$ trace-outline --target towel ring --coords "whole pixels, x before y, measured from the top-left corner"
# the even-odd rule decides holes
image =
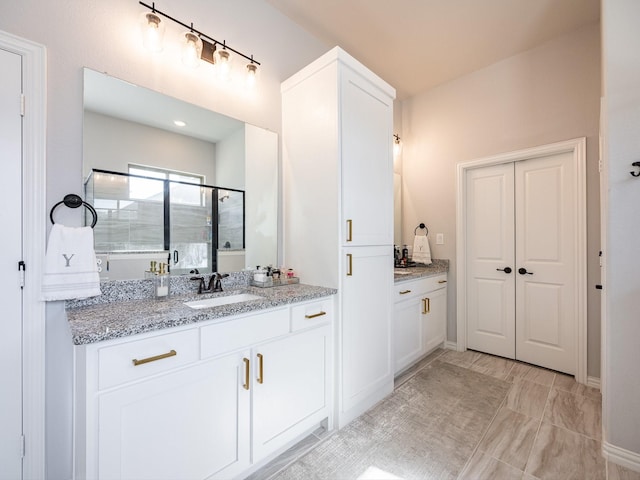
[[[417,233],[418,229],[425,229],[426,231],[425,237],[426,236],[429,234],[429,230],[428,229],[425,225],[424,223],[420,223],[418,227],[415,228],[414,233],[414,237]]]
[[[55,209],[59,206],[63,204],[70,208],[77,208],[84,205],[91,213],[93,217],[91,228],[94,228],[97,223],[98,218],[97,213],[93,206],[88,203],[83,201],[81,197],[75,194],[67,194],[62,201],[55,204],[52,208],[50,212],[50,219],[52,224],[55,224],[53,217],[53,213]]]

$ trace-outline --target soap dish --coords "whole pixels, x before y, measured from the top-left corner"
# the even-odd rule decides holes
[[[263,282],[259,281],[251,280],[250,285],[261,288],[266,288],[286,285],[297,284],[300,282],[298,277],[285,278],[275,279],[272,277],[267,277],[267,280]]]

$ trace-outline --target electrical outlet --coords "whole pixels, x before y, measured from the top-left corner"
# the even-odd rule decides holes
[[[444,234],[442,233],[437,233],[436,236],[436,244],[441,245],[445,244],[444,243]]]

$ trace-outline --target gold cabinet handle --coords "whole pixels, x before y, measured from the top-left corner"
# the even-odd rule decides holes
[[[263,384],[263,355],[259,353],[257,355],[259,362],[259,375],[257,381],[259,384]]]
[[[177,355],[176,351],[172,349],[169,352],[162,354],[150,357],[145,358],[140,360],[136,359],[132,359],[133,365],[136,366],[156,361]]]
[[[428,314],[430,311],[430,299],[428,298],[424,298],[422,299],[423,305],[423,314]]]
[[[348,276],[352,276],[352,268],[353,270],[352,263],[352,254],[347,254],[348,264],[347,272],[346,275]]]
[[[352,221],[353,220],[349,219],[345,222],[347,222],[347,237],[346,241],[349,242],[353,241],[352,240]]]
[[[439,280],[438,283],[440,284],[447,283],[447,280]]]
[[[400,295],[404,295],[412,292],[410,291],[412,290],[403,290],[405,291],[400,291],[399,293]]]
[[[307,319],[311,319],[326,315],[326,312],[322,311],[321,311],[318,313],[309,315],[305,315],[306,320]]]
[[[243,387],[245,390],[249,390],[249,384],[250,378],[249,380],[250,372],[250,360],[246,358],[242,358],[245,364],[245,384],[244,382]]]

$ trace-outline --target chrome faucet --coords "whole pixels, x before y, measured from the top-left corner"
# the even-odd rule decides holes
[[[190,280],[199,281],[197,294],[222,292],[223,291],[221,283],[222,278],[228,277],[230,274],[222,274],[215,272],[209,277],[208,285],[203,276],[195,276],[190,278]]]

